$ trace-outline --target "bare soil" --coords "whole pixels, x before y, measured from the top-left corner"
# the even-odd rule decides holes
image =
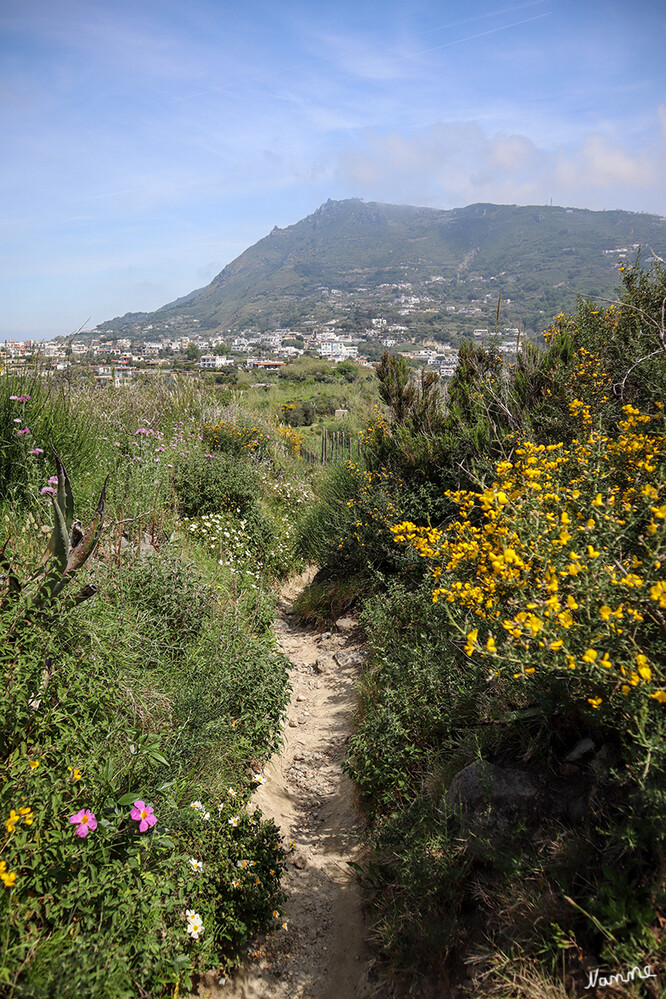
[[[360,893],[347,863],[361,859],[361,820],[356,804],[353,784],[341,769],[353,727],[355,688],[364,655],[354,620],[343,618],[332,632],[322,634],[299,625],[291,612],[291,602],[315,573],[311,571],[291,581],[281,593],[275,627],[277,641],[292,663],[290,675],[292,690],[281,751],[271,759],[263,771],[267,780],[252,797],[265,816],[273,818],[294,846],[285,880],[287,899],[282,917],[286,925],[251,947],[247,962],[233,978],[221,984],[213,973],[203,977],[194,995],[211,999],[360,999],[371,996],[392,997],[392,988],[379,981],[367,939],[368,928],[364,918]]]

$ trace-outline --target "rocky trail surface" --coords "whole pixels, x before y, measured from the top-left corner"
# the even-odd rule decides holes
[[[207,975],[199,983],[196,996],[208,999],[364,999],[377,996],[387,999],[393,994],[389,986],[380,984],[366,941],[367,929],[363,915],[359,890],[347,864],[360,858],[361,821],[356,808],[353,784],[341,769],[352,731],[356,684],[364,655],[353,619],[341,618],[333,632],[319,633],[299,625],[291,612],[291,602],[313,575],[312,571],[292,580],[282,592],[274,628],[280,646],[292,663],[290,674],[292,690],[281,751],[264,767],[265,782],[252,797],[265,816],[272,817],[281,828],[284,837],[294,843],[284,883],[287,897],[282,916],[286,926],[258,942],[251,950],[247,964],[232,978],[221,984],[217,975]]]

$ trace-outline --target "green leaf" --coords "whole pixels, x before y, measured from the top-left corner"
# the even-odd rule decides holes
[[[121,806],[125,806],[131,804],[133,804],[135,800],[141,800],[140,792],[129,792],[124,795],[118,799],[118,804]]]

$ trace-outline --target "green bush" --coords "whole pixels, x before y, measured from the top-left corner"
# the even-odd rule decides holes
[[[178,457],[174,473],[174,483],[181,514],[187,518],[227,511],[234,512],[242,516],[247,514],[254,507],[259,487],[257,476],[249,464],[234,454],[216,452],[206,456],[196,450]]]

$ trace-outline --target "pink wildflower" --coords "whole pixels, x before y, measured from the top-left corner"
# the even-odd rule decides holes
[[[139,822],[139,832],[143,833],[156,824],[157,819],[153,812],[152,806],[148,806],[141,800],[134,801],[134,807],[131,812],[131,818],[135,821]]]
[[[51,495],[55,495],[56,491],[53,487],[49,486],[44,486],[40,491],[40,496]]]
[[[97,828],[97,821],[95,815],[87,809],[83,809],[69,817],[69,822],[78,826],[74,831],[77,836],[84,838],[91,832]]]
[[[43,454],[43,449],[39,448],[32,449],[29,453],[36,456]]]

